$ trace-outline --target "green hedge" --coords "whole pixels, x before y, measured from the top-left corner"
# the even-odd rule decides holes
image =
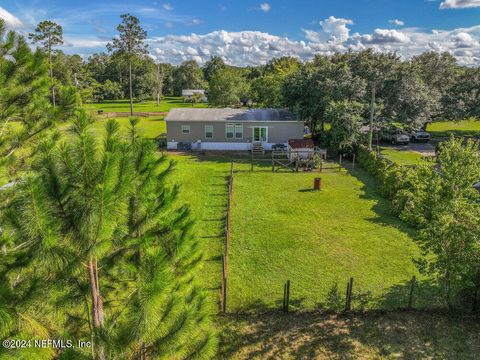
[[[376,178],[380,183],[380,194],[390,200],[396,200],[392,202],[392,211],[395,215],[399,215],[405,205],[402,201],[398,201],[397,193],[409,188],[409,181],[412,170],[413,169],[399,165],[368,149],[367,147],[360,145],[357,149],[357,157],[359,165]]]

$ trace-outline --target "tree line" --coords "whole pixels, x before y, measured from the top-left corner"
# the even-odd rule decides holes
[[[357,138],[362,125],[369,125],[369,144],[373,141],[374,132],[384,125],[394,123],[414,128],[420,128],[428,122],[442,119],[458,120],[470,117],[480,117],[480,68],[460,66],[453,55],[446,53],[426,52],[407,61],[394,53],[380,53],[370,49],[358,52],[339,53],[330,56],[318,55],[311,61],[302,62],[295,58],[285,57],[273,59],[264,65],[241,67],[228,65],[221,57],[213,56],[201,66],[194,60],[185,61],[177,66],[166,63],[157,63],[149,54],[145,41],[147,34],[141,27],[137,18],[128,14],[122,16],[122,21],[117,28],[119,34],[107,46],[107,52],[93,54],[85,59],[56,50],[52,56],[54,80],[64,85],[76,85],[84,101],[115,100],[129,98],[133,109],[133,100],[156,99],[158,104],[165,95],[180,96],[183,89],[206,89],[210,106],[287,107],[296,112],[308,125],[314,137],[320,140],[326,137],[325,124],[335,122],[338,126],[334,126],[329,140],[335,148],[349,149]]]

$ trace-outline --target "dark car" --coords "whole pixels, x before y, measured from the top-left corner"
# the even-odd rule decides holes
[[[411,136],[411,141],[414,142],[426,142],[430,141],[430,135],[427,131],[423,130],[420,130],[416,131],[412,131]]]

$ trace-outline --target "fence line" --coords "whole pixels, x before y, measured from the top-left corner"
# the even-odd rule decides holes
[[[220,303],[221,311],[225,314],[227,307],[227,293],[228,271],[228,259],[230,243],[231,223],[231,203],[233,190],[234,168],[234,163],[231,159],[230,167],[230,171],[228,179],[228,186],[227,205],[225,221],[224,252],[222,258],[222,278],[220,299]]]

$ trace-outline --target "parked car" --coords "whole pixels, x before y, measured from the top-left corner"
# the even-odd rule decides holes
[[[416,131],[412,131],[411,136],[411,141],[414,142],[428,142],[430,139],[430,135],[427,131],[423,130],[420,130]]]
[[[389,142],[395,145],[400,144],[408,144],[410,140],[410,137],[407,132],[397,127],[391,126],[392,127],[387,127],[382,129],[380,133],[380,138],[384,141]]]
[[[392,134],[391,138],[390,139],[392,144],[395,145],[405,145],[409,143],[410,142],[410,138],[407,133],[404,132],[400,130]]]

